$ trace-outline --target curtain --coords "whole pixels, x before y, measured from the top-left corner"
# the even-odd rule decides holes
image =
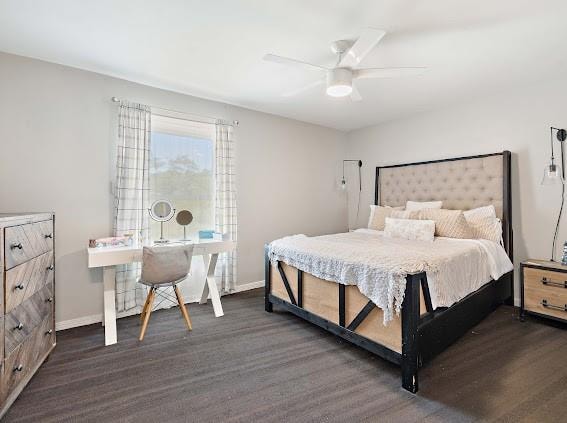
[[[216,127],[215,152],[215,231],[221,233],[233,241],[237,241],[237,218],[236,199],[234,153],[233,126],[217,123]],[[237,255],[235,251],[219,255],[215,273],[217,280],[222,282],[222,293],[229,293],[234,292],[236,283],[237,265]]]
[[[118,137],[116,172],[116,180],[114,188],[114,236],[121,236],[125,234],[132,234],[135,242],[140,243],[147,242],[149,237],[149,159],[151,124],[151,114],[150,107],[141,104],[121,102],[119,106]],[[117,266],[116,277],[116,297],[117,311],[124,311],[135,307],[143,303],[145,291],[137,282],[141,269],[141,262],[132,264]]]

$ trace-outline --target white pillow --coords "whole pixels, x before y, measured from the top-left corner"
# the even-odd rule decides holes
[[[497,218],[495,208],[493,205],[488,205],[465,211],[463,213],[466,219],[471,220],[478,218],[491,217]]]
[[[502,223],[496,216],[496,212],[493,205],[489,205],[473,209],[463,212],[464,216],[472,231],[472,236],[477,239],[485,239],[493,241],[493,242],[502,243]]]
[[[410,240],[430,241],[431,242],[434,240],[435,222],[431,220],[423,220],[401,219],[391,218],[387,217],[385,220],[384,236],[392,238],[398,238]]]
[[[442,201],[419,202],[413,201],[407,201],[406,204],[406,210],[412,211],[426,209],[441,209],[442,205]]]
[[[403,206],[401,207],[382,206],[374,205],[370,205],[370,214],[368,224],[367,226],[369,229],[380,230],[380,231],[384,229],[384,220],[386,216],[390,216],[394,211],[403,210]],[[400,215],[395,217],[401,217]]]

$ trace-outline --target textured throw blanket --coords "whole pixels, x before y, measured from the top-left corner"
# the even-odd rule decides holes
[[[298,235],[283,238],[272,242],[269,247],[269,257],[272,262],[281,261],[319,278],[347,285],[357,285],[361,293],[367,297],[383,310],[384,324],[393,319],[394,313],[400,313],[405,291],[407,274],[424,272],[435,276],[441,286],[450,285],[451,278],[456,276],[449,274],[468,260],[469,268],[483,266],[488,269],[483,277],[480,273],[477,279],[486,279],[482,283],[488,282],[492,273],[486,248],[478,240],[455,240],[444,238],[437,238],[432,242],[387,238],[375,231],[360,231],[314,237]]]

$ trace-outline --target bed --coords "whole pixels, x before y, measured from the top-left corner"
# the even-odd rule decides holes
[[[432,293],[433,271],[428,281],[428,271],[415,271],[404,276],[403,300],[394,314],[385,308],[381,308],[360,291],[369,292],[361,287],[325,279],[325,275],[318,272],[310,273],[301,265],[291,265],[281,260],[270,260],[270,250],[268,244],[265,249],[265,311],[272,312],[275,305],[389,361],[401,366],[402,387],[414,394],[418,389],[418,370],[503,303],[513,304],[513,274],[512,270],[486,283],[449,306],[436,305]],[[375,205],[403,206],[407,200],[420,201],[443,200],[443,208],[467,210],[493,203],[502,224],[502,247],[512,261],[512,216],[510,166],[512,153],[505,151],[500,153],[380,167],[376,168]],[[355,243],[369,242],[375,234],[362,232],[343,236]]]

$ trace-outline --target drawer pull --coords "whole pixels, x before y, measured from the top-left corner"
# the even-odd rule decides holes
[[[21,364],[17,365],[19,366],[14,367],[13,371],[15,372],[18,371],[16,372],[21,372],[23,369],[23,365]]]
[[[51,234],[45,234],[44,236],[47,240],[48,238],[51,239],[53,238],[53,234],[49,233]]]
[[[567,304],[560,306],[549,303],[548,302],[546,299],[543,299],[541,303],[543,307],[559,310],[567,312]]]
[[[557,287],[561,287],[567,289],[567,281],[561,282],[555,282],[545,277],[544,276],[541,280],[541,283],[544,285],[552,286]]]
[[[18,289],[19,290],[23,290],[25,286],[23,285],[25,284],[21,283],[17,285],[15,285],[14,290]]]
[[[55,270],[54,269],[54,265],[51,265],[47,267],[46,270],[51,271]]]
[[[10,248],[13,250],[16,249],[21,249],[19,250],[23,249],[23,247],[21,243],[16,243],[18,244],[11,244]]]
[[[52,303],[53,301],[53,297],[50,297],[46,299],[45,302],[47,302]]]
[[[47,331],[46,330],[45,335],[51,335],[53,332],[53,330],[51,329]]]
[[[20,322],[19,322],[17,326],[14,327],[14,330],[22,330],[24,328],[24,324]]]

